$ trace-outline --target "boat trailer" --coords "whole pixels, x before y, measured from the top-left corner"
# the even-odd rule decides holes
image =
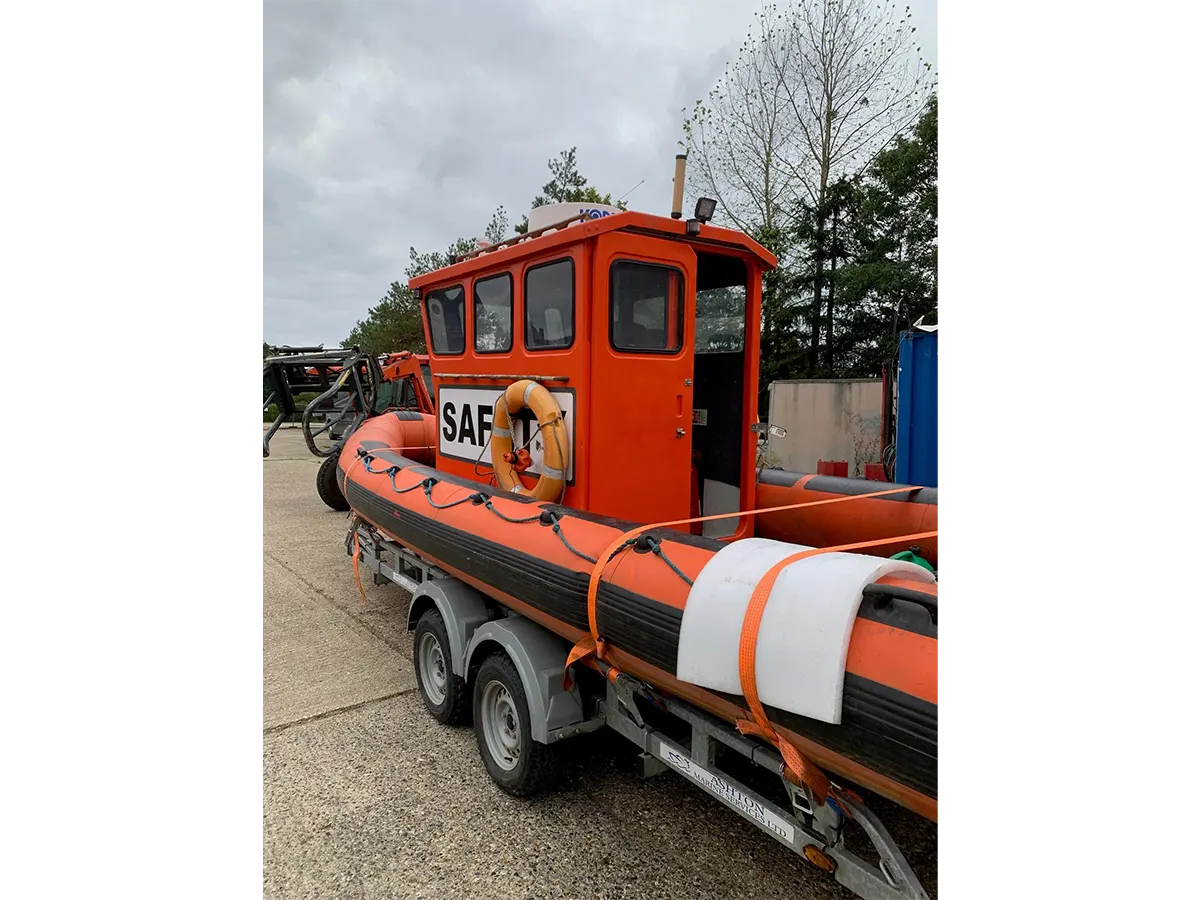
[[[414,632],[413,661],[421,697],[428,712],[445,725],[472,721],[485,767],[503,790],[529,797],[549,783],[547,779],[514,791],[504,782],[505,763],[524,753],[538,758],[541,771],[550,768],[558,742],[609,727],[639,747],[639,774],[645,779],[673,769],[746,820],[822,870],[859,897],[883,900],[928,900],[928,896],[891,835],[864,803],[845,791],[819,805],[809,789],[785,780],[783,757],[767,743],[742,735],[731,725],[623,673],[612,679],[584,669],[568,687],[564,683],[569,643],[536,622],[513,613],[354,517],[346,538],[347,553],[373,573],[374,584],[395,584],[412,594],[407,627]],[[850,819],[862,828],[879,858],[874,866],[846,847],[845,836]],[[503,673],[515,670],[518,681]]]

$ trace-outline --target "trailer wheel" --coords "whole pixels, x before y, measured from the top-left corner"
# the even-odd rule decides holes
[[[421,615],[413,635],[413,664],[420,693],[425,706],[432,716],[442,724],[461,724],[469,718],[470,708],[466,681],[452,672],[448,635],[441,614],[435,609],[429,609]]]
[[[478,747],[488,773],[502,790],[517,797],[530,797],[550,786],[556,774],[557,747],[532,741],[529,708],[525,691],[516,668],[507,653],[500,651],[487,656],[475,677],[473,697],[473,718]]]
[[[336,511],[343,512],[350,510],[350,506],[338,485],[337,478],[337,466],[339,454],[335,453],[323,461],[318,471],[316,482],[317,492],[320,498],[327,506]]]

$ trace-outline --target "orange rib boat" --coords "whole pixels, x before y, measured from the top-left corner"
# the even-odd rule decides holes
[[[375,527],[493,599],[574,642],[587,635],[587,585],[597,554],[636,525],[489,487],[441,472],[428,464],[428,451],[404,452],[405,446],[426,447],[433,443],[434,419],[415,412],[403,411],[368,420],[351,438],[339,459],[339,481],[352,508]],[[937,656],[936,589],[927,583],[886,576],[866,590],[854,627],[847,660],[844,716],[841,725],[830,725],[769,708],[768,715],[812,761],[936,821],[937,747]],[[720,541],[664,528],[651,530],[607,569],[598,594],[598,623],[615,664],[631,674],[732,722],[747,715],[742,698],[703,690],[675,678],[680,623],[691,586],[704,567],[724,545]]]
[[[704,223],[626,212],[573,224],[564,222],[494,246],[409,282],[422,301],[437,416],[406,409],[369,419],[347,440],[338,460],[337,480],[354,513],[370,526],[494,601],[575,643],[601,637],[607,664],[733,724],[750,717],[745,690],[712,687],[720,678],[681,677],[686,655],[693,671],[700,602],[720,613],[712,574],[753,555],[876,541],[878,546],[836,556],[825,568],[796,569],[800,595],[825,591],[832,609],[850,608],[831,715],[800,714],[808,698],[799,696],[791,709],[771,704],[768,695],[805,694],[807,682],[766,684],[766,672],[787,650],[757,661],[765,713],[779,735],[814,764],[937,821],[937,589],[933,575],[920,567],[885,558],[912,548],[936,567],[936,490],[756,469],[759,328],[762,274],[776,259],[748,236]],[[804,607],[779,582],[768,602],[777,615],[802,615]],[[607,547],[642,525],[679,522],[642,531],[599,565]],[[589,585],[598,569],[593,622],[589,620]],[[759,638],[786,648],[791,632]]]

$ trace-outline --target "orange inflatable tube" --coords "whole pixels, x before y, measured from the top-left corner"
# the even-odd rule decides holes
[[[937,488],[913,487],[912,492],[816,507],[811,512],[800,509],[759,515],[756,520],[756,536],[816,547],[824,547],[938,530]],[[899,486],[881,482],[765,469],[761,472],[756,492],[756,508],[766,508],[879,491]],[[888,544],[862,552],[888,558],[905,550],[913,550],[937,569],[937,537],[931,537],[914,546],[906,543]]]
[[[433,418],[409,411],[370,418],[349,438],[338,462],[338,482],[355,512],[374,527],[498,603],[545,626],[573,644],[590,635],[587,598],[589,578],[597,556],[619,536],[637,526],[437,471],[404,446],[432,444]],[[937,821],[937,587],[891,576],[865,588],[851,637],[846,669],[842,721],[838,726],[767,707],[765,714],[781,734],[818,766]],[[597,590],[597,631],[607,641],[608,659],[622,670],[732,723],[747,716],[746,699],[705,689],[675,678],[679,630],[691,583],[723,544],[713,539],[663,528],[647,531],[613,557]],[[837,503],[817,509],[853,507],[857,503]]]

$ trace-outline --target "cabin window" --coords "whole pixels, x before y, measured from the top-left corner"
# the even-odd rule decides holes
[[[610,268],[610,338],[613,348],[619,351],[649,353],[676,353],[682,346],[683,316],[683,274],[676,268],[618,260]]]
[[[527,269],[524,277],[525,345],[528,350],[558,349],[570,347],[573,343],[574,309],[574,268],[572,259],[565,259]]]
[[[743,351],[745,339],[748,273],[745,263],[735,256],[719,254],[699,253],[697,257],[697,270],[695,328],[695,354],[737,353]]]
[[[455,355],[463,353],[465,348],[464,313],[464,291],[461,284],[429,292],[424,296],[433,353],[440,355]]]
[[[493,353],[506,352],[512,349],[512,276],[505,273],[491,278],[474,281],[474,334],[475,350],[479,353]]]
[[[744,284],[735,286],[715,288],[696,292],[696,323],[695,350],[696,354],[734,352],[742,351],[744,345],[746,292]]]
[[[379,387],[374,407],[375,412],[381,413],[391,408],[414,408],[418,406],[415,390],[410,379],[406,377],[394,382],[386,382]]]

